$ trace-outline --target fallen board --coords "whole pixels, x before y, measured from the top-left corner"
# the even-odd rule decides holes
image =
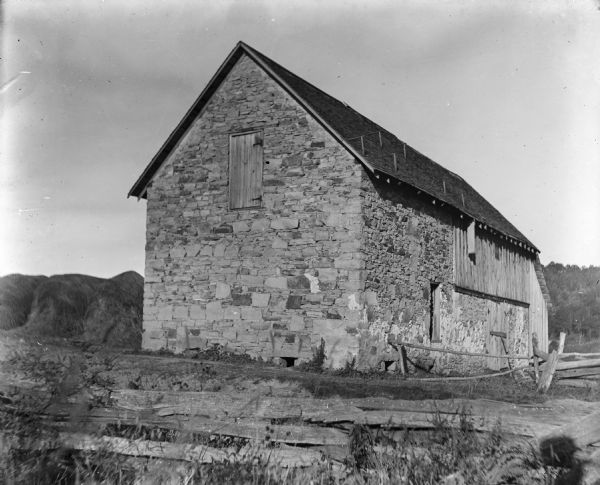
[[[388,428],[432,429],[443,423],[451,427],[461,427],[461,418],[466,418],[473,428],[480,431],[492,431],[499,422],[505,432],[520,436],[538,437],[576,418],[585,416],[591,412],[593,404],[570,400],[558,401],[551,406],[543,405],[520,405],[482,400],[476,401],[460,400],[438,401],[397,401],[374,398],[350,400],[345,403],[327,400],[289,399],[274,403],[271,398],[251,398],[261,412],[243,417],[230,413],[231,409],[239,410],[240,400],[233,398],[229,401],[223,396],[223,405],[217,410],[211,409],[209,404],[216,393],[202,393],[211,395],[195,396],[195,402],[185,405],[140,409],[107,408],[97,407],[81,412],[81,404],[72,403],[54,404],[46,410],[50,419],[74,422],[93,422],[99,424],[120,423],[133,425],[142,423],[146,425],[179,430],[241,437],[251,439],[262,439],[268,434],[272,440],[290,444],[315,445],[346,445],[347,437],[343,431],[334,427],[344,423],[356,423]],[[289,419],[297,424],[270,424],[274,416],[284,420]],[[201,398],[207,399],[203,405]]]
[[[274,448],[251,446],[238,450],[234,448],[216,448],[204,445],[143,440],[133,440],[117,437],[97,437],[86,434],[61,432],[55,438],[28,440],[22,439],[16,439],[12,436],[2,435],[2,441],[9,444],[13,448],[32,450],[44,450],[60,448],[87,451],[100,451],[111,452],[128,456],[187,461],[201,463],[227,462],[236,461],[240,462],[260,458],[265,462],[272,462],[284,467],[304,467],[311,466],[321,461],[323,454],[319,451],[302,448]]]
[[[543,438],[545,439],[558,436],[566,436],[572,439],[577,447],[583,447],[595,443],[600,442],[600,411],[598,411],[580,419],[575,420],[555,430],[548,435]]]
[[[46,408],[45,417],[52,422],[64,423],[69,424],[76,428],[82,423],[93,423],[98,426],[112,424],[149,426],[175,430],[187,433],[201,433],[237,437],[255,440],[264,440],[268,435],[269,441],[298,445],[334,445],[343,446],[347,445],[348,437],[344,431],[334,428],[307,425],[285,425],[271,424],[267,421],[231,419],[215,420],[193,416],[161,416],[143,411],[124,410],[113,408],[98,407],[87,410],[82,414],[75,404],[56,404]]]
[[[430,400],[397,400],[379,397],[352,399],[274,398],[258,394],[254,396],[244,396],[215,392],[171,392],[128,390],[116,390],[111,393],[111,399],[115,406],[127,410],[151,411],[162,417],[182,415],[202,416],[207,419],[236,418],[248,417],[266,419],[298,419],[317,422],[325,417],[339,421],[352,421],[364,411],[396,411],[422,413],[439,413],[457,415],[464,413],[482,418],[496,418],[500,416],[518,416],[534,420],[539,419],[545,422],[563,423],[568,421],[569,417],[583,416],[594,409],[594,404],[575,400],[557,400],[542,404],[518,404],[482,399],[472,400],[466,399]]]

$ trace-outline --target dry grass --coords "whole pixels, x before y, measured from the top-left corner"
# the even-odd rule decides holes
[[[434,429],[426,432],[405,431],[400,439],[386,432],[357,425],[350,430],[350,454],[344,463],[325,460],[307,468],[289,469],[265,459],[259,451],[280,446],[269,441],[267,429],[262,440],[251,441],[246,439],[186,433],[144,425],[109,425],[95,431],[97,435],[180,443],[204,444],[216,448],[237,449],[254,445],[257,452],[255,457],[240,463],[233,454],[229,462],[209,464],[164,462],[154,459],[124,457],[105,450],[88,452],[51,448],[30,452],[12,448],[0,453],[0,483],[243,483],[302,484],[306,483],[395,484],[474,483],[513,483],[550,484],[567,471],[544,465],[538,451],[523,443],[518,443],[505,436],[500,422],[493,433],[474,433],[470,415],[464,411],[460,415],[460,428],[449,426],[440,415],[436,416]],[[361,374],[350,368],[336,372],[308,372],[240,361],[221,350],[202,354],[203,360],[138,354],[90,353],[71,347],[40,346],[21,351],[3,365],[3,370],[12,373],[22,373],[47,388],[45,393],[10,395],[10,402],[0,402],[0,428],[13,436],[40,437],[41,430],[50,435],[54,432],[36,417],[47,406],[89,387],[154,389],[159,390],[203,390],[288,396],[330,396],[359,397],[380,395],[405,399],[444,398],[460,397],[497,399],[518,402],[538,402],[547,398],[537,394],[532,382],[515,382],[510,377],[468,382],[405,382],[399,375]],[[550,397],[571,397],[582,390],[568,391],[558,388],[550,391]],[[68,425],[77,430],[77,420],[72,418]],[[599,399],[588,392],[587,399]]]

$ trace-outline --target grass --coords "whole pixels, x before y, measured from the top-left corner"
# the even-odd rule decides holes
[[[26,452],[16,448],[0,451],[0,483],[66,483],[163,483],[168,479],[178,483],[276,483],[429,484],[452,479],[456,483],[554,483],[567,469],[554,468],[544,463],[538,451],[525,444],[512,441],[503,434],[501,422],[492,433],[474,433],[470,414],[464,410],[459,413],[460,427],[452,426],[439,414],[434,417],[434,429],[430,431],[401,431],[392,436],[390,431],[355,424],[349,431],[349,453],[343,464],[325,460],[305,469],[287,469],[257,453],[241,463],[234,460],[213,464],[164,462],[160,460],[126,457],[102,449],[87,452],[48,447]],[[319,365],[319,352],[315,353],[313,370],[283,369],[264,364],[255,365],[230,359],[221,348],[201,356],[207,360],[170,358],[166,359],[134,354],[87,354],[73,349],[52,353],[41,348],[19,353],[7,362],[7,370],[20,371],[44,385],[46,392],[31,396],[13,395],[4,402],[0,392],[0,429],[13,436],[39,437],[42,429],[51,438],[54,431],[36,417],[45,407],[91,386],[109,389],[115,387],[167,390],[210,389],[217,390],[216,384],[225,386],[230,379],[245,379],[255,386],[251,391],[256,392],[260,383],[275,379],[292,383],[316,396],[366,397],[380,395],[405,399],[484,398],[518,402],[539,402],[547,398],[536,393],[532,382],[516,383],[511,377],[501,377],[487,380],[445,383],[409,382],[396,374],[360,373],[350,364],[344,369],[336,371],[324,370]],[[253,440],[198,433],[193,434],[150,426],[113,424],[97,430],[98,435],[176,443],[202,444],[217,448],[238,450],[253,447],[258,451],[282,446],[270,441],[267,428],[263,439]],[[598,399],[597,395],[579,389],[569,392],[568,398],[582,392],[581,398]],[[567,397],[564,390],[551,388],[549,397]],[[129,371],[124,378],[119,376],[124,370]],[[129,385],[115,383],[118,378]]]
[[[553,484],[569,471],[545,465],[539,453],[529,445],[516,443],[503,435],[500,422],[491,434],[474,433],[470,415],[464,411],[459,415],[460,425],[457,429],[440,416],[434,417],[434,429],[424,434],[405,430],[400,437],[393,440],[382,430],[372,430],[363,425],[354,425],[350,432],[349,454],[342,466],[326,460],[305,468],[284,468],[258,452],[272,445],[266,440],[254,445],[257,453],[240,462],[232,455],[230,461],[208,464],[191,462],[177,465],[154,459],[132,459],[102,450],[87,452],[58,449],[40,450],[32,453],[12,450],[4,456],[0,473],[1,483],[47,484],[113,483],[118,484],[143,483],[161,483],[212,484],[232,483],[243,484],[295,484],[314,483],[337,484],[409,484],[413,485],[445,483],[483,483],[491,485],[506,483]],[[159,436],[149,429],[107,429],[108,434],[137,438],[179,442],[179,438],[167,432]]]

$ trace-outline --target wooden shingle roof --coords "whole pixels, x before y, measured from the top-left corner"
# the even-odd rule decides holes
[[[411,147],[391,133],[342,102],[329,95],[246,44],[239,42],[196,101],[136,182],[130,191],[129,196],[145,197],[147,185],[162,163],[168,156],[242,54],[246,54],[265,70],[272,78],[322,124],[324,128],[371,171],[377,175],[407,184],[458,210],[462,213],[513,241],[532,250],[538,251],[536,247],[496,209],[462,178],[438,164]]]

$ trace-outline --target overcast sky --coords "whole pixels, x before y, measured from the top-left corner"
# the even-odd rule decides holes
[[[360,1],[235,2],[219,1],[11,1],[2,1],[2,119],[0,153],[0,275],[16,272],[31,274],[83,273],[106,277],[131,269],[144,273],[145,201],[125,198],[130,187],[239,39],[244,41],[388,129],[420,151],[466,179],[541,250],[541,261],[600,266],[600,5],[592,1]]]

